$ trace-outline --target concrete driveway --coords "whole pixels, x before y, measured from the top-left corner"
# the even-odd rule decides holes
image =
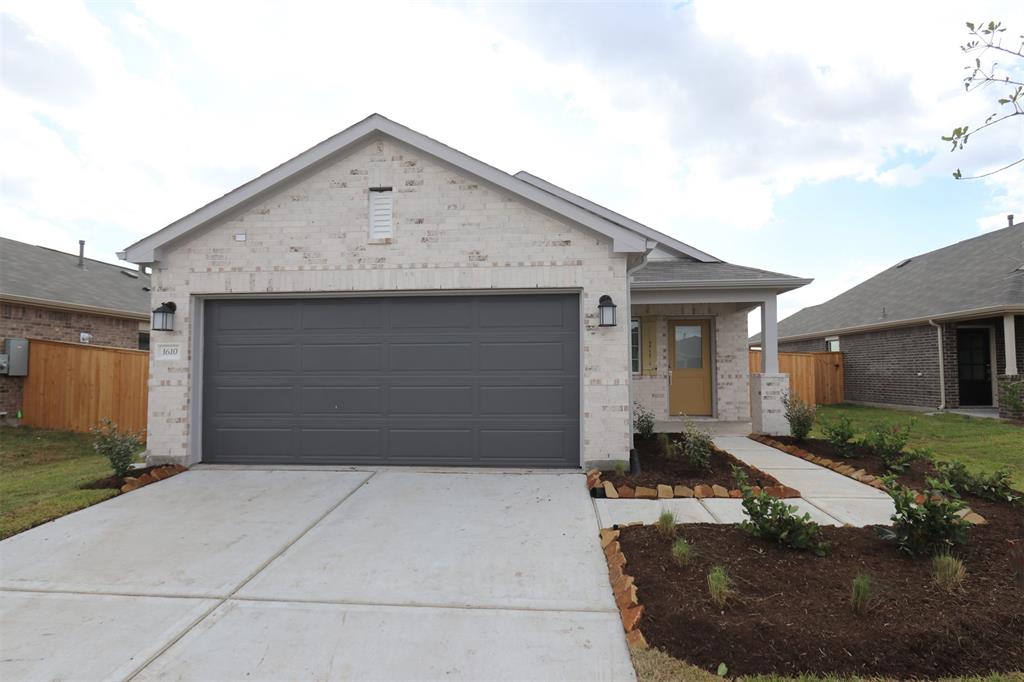
[[[634,675],[607,578],[594,511],[579,474],[197,469],[65,517],[0,543],[0,679],[246,679],[527,679],[632,680]]]

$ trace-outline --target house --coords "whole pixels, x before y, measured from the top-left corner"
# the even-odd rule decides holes
[[[150,276],[144,272],[84,257],[84,242],[79,241],[79,254],[71,254],[0,237],[0,339],[17,338],[49,340],[136,349],[148,349],[150,320]],[[0,374],[0,416],[15,416],[21,408],[24,377]]]
[[[711,423],[752,421],[756,429],[783,430],[779,401],[788,379],[777,371],[777,353],[766,352],[765,373],[748,377],[746,313],[761,306],[767,329],[776,325],[776,296],[809,280],[735,266],[526,173],[510,175],[379,115],[373,115],[125,249],[121,258],[153,268],[153,306],[175,311],[154,333],[150,372],[149,460],[153,462],[569,467],[627,459],[631,443],[631,398],[662,415],[702,415]]]
[[[850,402],[943,409],[1001,406],[1003,416],[1010,416],[1011,406],[1004,400],[1000,406],[1000,383],[1017,383],[1024,363],[1024,224],[1014,223],[1011,215],[1008,227],[906,259],[821,305],[806,308],[778,323],[779,349],[786,351],[841,351],[845,359],[845,395]]]

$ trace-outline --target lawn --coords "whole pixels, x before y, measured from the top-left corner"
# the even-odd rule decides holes
[[[817,425],[810,435],[823,438],[820,428],[821,420],[834,420],[841,416],[850,417],[859,436],[875,424],[904,425],[914,421],[908,446],[912,448],[924,447],[929,449],[937,460],[958,460],[976,472],[989,473],[1001,467],[1010,468],[1016,489],[1024,490],[1024,428],[1002,421],[951,414],[929,415],[919,412],[851,405],[819,405]]]
[[[29,428],[0,427],[0,538],[5,538],[61,516],[107,499],[117,494],[117,490],[111,489],[82,490],[80,486],[110,475],[111,471],[107,459],[91,450],[91,435]]]

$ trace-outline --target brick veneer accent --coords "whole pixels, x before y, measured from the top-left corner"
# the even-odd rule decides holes
[[[999,384],[999,395],[1003,396],[1010,386],[1014,386],[1017,391],[1024,391],[1024,374],[1012,375],[1005,375],[1001,374],[998,378]],[[999,417],[1006,419],[1010,419],[1018,421],[1024,421],[1024,409],[1019,409],[1006,403],[1004,399],[1000,399],[999,410]],[[1023,398],[1024,394],[1019,393]]]
[[[97,345],[136,349],[138,345],[138,334],[140,329],[148,329],[148,322],[133,319],[80,312],[58,310],[37,306],[5,302],[0,304],[0,338],[30,338],[79,343],[81,332],[87,332],[93,335],[92,344]],[[24,378],[0,375],[0,411],[13,416],[22,405]]]
[[[386,137],[361,145],[239,212],[224,218],[167,248],[152,274],[154,304],[172,300],[178,307],[174,332],[155,332],[152,341],[180,343],[184,352],[180,360],[157,362],[151,357],[148,433],[149,460],[192,464],[200,456],[190,448],[191,350],[194,295],[330,292],[484,291],[506,289],[557,289],[582,291],[583,403],[581,434],[585,461],[628,460],[630,437],[628,318],[620,308],[621,322],[614,328],[598,328],[597,307],[601,294],[621,303],[627,300],[626,255],[611,253],[609,240],[537,209],[520,199],[466,176]],[[370,244],[368,237],[368,187],[393,186],[395,237],[389,244]],[[245,232],[245,242],[233,237]]]

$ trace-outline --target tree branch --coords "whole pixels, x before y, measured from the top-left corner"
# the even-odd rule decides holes
[[[956,176],[956,180],[972,180],[984,178],[1000,172],[1012,167],[1020,163],[1024,162],[1024,157],[1003,167],[981,175],[964,177],[960,176]]]

